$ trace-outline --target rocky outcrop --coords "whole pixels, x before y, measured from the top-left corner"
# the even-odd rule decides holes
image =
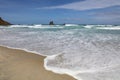
[[[54,25],[54,23],[55,22],[51,21],[50,20],[49,25]]]
[[[6,21],[4,21],[0,16],[0,25],[10,25],[12,24]]]

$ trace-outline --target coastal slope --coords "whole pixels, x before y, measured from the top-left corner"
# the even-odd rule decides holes
[[[12,24],[4,20],[0,17],[0,25],[10,25]]]

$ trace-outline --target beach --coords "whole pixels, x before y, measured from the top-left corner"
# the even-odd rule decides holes
[[[44,65],[44,60],[45,56],[44,58],[43,56],[31,53],[20,50],[15,49],[11,49],[4,47],[0,47],[0,80],[76,80],[70,76],[69,76],[65,74],[57,74],[50,71],[45,70]]]

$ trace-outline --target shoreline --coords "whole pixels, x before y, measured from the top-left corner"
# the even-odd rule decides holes
[[[44,62],[45,56],[40,55],[36,54],[32,53],[34,52],[29,52],[22,50],[10,48],[8,47],[0,46],[0,80],[5,80],[3,79],[8,80],[77,80],[73,78],[73,77],[66,74],[60,74],[54,73],[51,71],[46,70],[44,67]]]

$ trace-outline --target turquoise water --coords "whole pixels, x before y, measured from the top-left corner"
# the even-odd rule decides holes
[[[47,70],[50,70],[57,73],[63,74],[65,73],[70,75],[74,77],[79,80],[119,80],[120,78],[120,30],[120,26],[108,25],[79,25],[75,24],[57,25],[51,26],[38,24],[40,25],[14,25],[7,27],[1,26],[0,29],[0,45],[6,46],[8,47],[20,49],[33,52],[42,55],[47,56],[45,60],[44,59],[45,63],[44,65]]]

